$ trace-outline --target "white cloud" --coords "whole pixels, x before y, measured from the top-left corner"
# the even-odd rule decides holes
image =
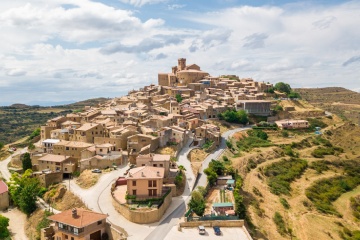
[[[174,10],[183,8],[187,5],[183,4],[170,4],[172,5],[168,5],[168,10]]]
[[[142,7],[143,5],[150,4],[155,4],[163,2],[165,2],[168,0],[119,0],[124,3],[133,5],[137,7]]]
[[[159,19],[157,13],[147,13],[145,19],[140,10],[134,12],[87,0],[72,1],[68,0],[35,0],[31,1],[19,0],[0,3],[0,39],[0,83],[1,87],[0,102],[21,100],[25,103],[36,100],[49,99],[53,101],[78,100],[99,96],[110,97],[126,94],[128,90],[152,83],[157,83],[157,72],[169,72],[179,57],[186,57],[189,64],[195,63],[212,75],[235,74],[241,77],[251,77],[260,81],[286,81],[295,87],[340,85],[353,89],[358,88],[359,71],[360,35],[358,28],[360,3],[355,1],[331,6],[321,6],[317,5],[273,7],[268,6],[256,7],[243,6],[217,10],[213,12],[191,12],[190,8],[178,15],[174,15],[177,27],[172,26],[173,20]],[[129,0],[125,2],[138,7],[161,1],[133,1]],[[169,14],[177,14],[176,10]]]

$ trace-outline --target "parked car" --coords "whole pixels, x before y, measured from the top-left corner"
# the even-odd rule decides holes
[[[204,226],[198,226],[199,234],[201,235],[205,235],[206,231]]]
[[[93,169],[92,172],[95,173],[100,173],[103,172],[99,169]]]
[[[221,232],[220,227],[216,226],[213,227],[215,235],[221,235]]]

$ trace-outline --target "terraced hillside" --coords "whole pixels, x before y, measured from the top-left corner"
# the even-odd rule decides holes
[[[313,88],[293,89],[297,92],[306,100],[315,106],[336,114],[344,118],[344,119],[348,119],[355,123],[359,123],[360,119],[360,93],[349,90],[344,88],[338,87],[329,87],[327,88]]]

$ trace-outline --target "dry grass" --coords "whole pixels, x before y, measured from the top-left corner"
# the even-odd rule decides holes
[[[9,157],[11,154],[11,153],[6,150],[1,150],[0,153],[0,161],[2,161]]]
[[[188,160],[189,159],[191,163],[192,171],[193,171],[196,176],[198,172],[202,165],[202,163],[204,160],[208,155],[204,150],[200,149],[194,149],[192,150],[191,150],[188,156]]]
[[[40,237],[37,232],[36,229],[37,226],[39,222],[40,222],[44,215],[44,210],[40,209],[37,209],[31,216],[27,218],[27,220],[25,224],[25,232],[26,236],[30,239],[40,239]]]
[[[56,209],[60,211],[63,211],[74,208],[81,208],[88,209],[84,203],[79,197],[75,195],[71,192],[70,191],[66,191],[63,197],[60,201],[55,202],[54,207]]]
[[[89,188],[93,186],[97,183],[100,174],[96,173],[92,173],[91,170],[84,170],[76,180],[76,182],[80,187],[85,189]]]
[[[174,157],[176,153],[177,149],[177,146],[169,146],[165,147],[159,148],[154,152],[158,154],[170,155]]]

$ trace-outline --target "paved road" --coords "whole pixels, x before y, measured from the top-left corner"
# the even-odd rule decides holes
[[[103,213],[108,215],[107,220],[112,224],[124,228],[129,235],[128,239],[143,239],[150,233],[154,226],[142,225],[130,222],[119,213],[116,210],[113,205],[113,200],[111,194],[111,184],[115,182],[118,177],[123,175],[127,168],[126,164],[118,167],[118,169],[110,172],[101,174],[101,176],[96,185],[88,189],[84,189],[78,186],[75,182],[75,180],[70,181],[70,191],[81,198],[88,208],[94,211]],[[66,180],[62,183],[68,187],[69,187],[69,181]]]
[[[7,166],[8,166],[9,162],[11,161],[11,157],[18,154],[22,154],[26,152],[27,152],[27,147],[19,150],[18,150],[15,152],[10,156],[4,160],[2,161],[0,161],[0,171],[2,175],[3,178],[8,181],[10,179],[11,175],[11,174]]]
[[[158,226],[144,239],[149,240],[164,239],[172,229],[174,225],[178,224],[181,217],[185,214],[187,204],[191,198],[189,196],[192,190],[199,186],[206,186],[207,182],[206,176],[203,172],[204,169],[208,167],[209,162],[213,159],[217,159],[222,153],[226,148],[226,144],[225,140],[230,136],[236,132],[243,131],[252,127],[250,126],[247,127],[239,128],[228,131],[222,134],[222,138],[221,143],[218,149],[211,154],[210,153],[203,162],[202,166],[200,170],[197,182],[194,175],[192,172],[190,162],[187,158],[188,153],[190,152],[192,148],[189,148],[188,145],[184,147],[180,153],[178,158],[179,164],[184,166],[188,170],[186,171],[187,181],[187,185],[184,192],[182,196],[183,200],[166,218],[162,220]]]

